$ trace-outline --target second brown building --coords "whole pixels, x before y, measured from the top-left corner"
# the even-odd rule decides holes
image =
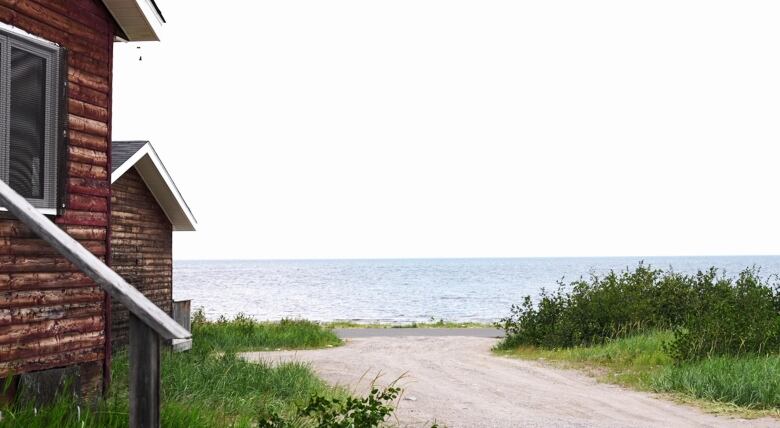
[[[113,141],[111,156],[112,171],[111,214],[111,254],[112,268],[129,283],[135,287],[167,313],[172,316],[172,288],[173,284],[172,259],[172,232],[177,231],[194,231],[196,222],[191,212],[151,144],[147,141]],[[114,349],[125,346],[128,342],[128,310],[118,302],[112,300],[111,323],[111,342]]]

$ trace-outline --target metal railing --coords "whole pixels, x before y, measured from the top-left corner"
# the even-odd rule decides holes
[[[47,242],[69,261],[87,275],[114,298],[130,310],[129,365],[130,426],[134,428],[139,427],[159,427],[160,392],[160,339],[191,339],[191,334],[152,302],[78,242],[48,219],[4,182],[0,179],[0,204],[21,221],[38,236]]]

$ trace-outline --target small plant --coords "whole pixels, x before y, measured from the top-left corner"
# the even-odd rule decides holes
[[[366,428],[377,427],[389,417],[394,411],[393,401],[398,397],[401,389],[392,386],[383,389],[373,388],[367,397],[351,397],[343,398],[318,395],[313,396],[306,405],[298,409],[295,416],[299,426],[302,419],[319,428]],[[261,416],[258,428],[284,428],[294,426],[290,421],[283,418],[274,411],[267,415]]]
[[[203,307],[198,307],[192,315],[191,320],[191,324],[194,325],[201,325],[206,323],[207,319],[205,315],[205,311]]]

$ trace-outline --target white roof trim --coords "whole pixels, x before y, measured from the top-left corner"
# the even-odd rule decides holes
[[[112,184],[127,172],[130,168],[135,167],[141,177],[172,224],[174,231],[195,231],[197,222],[151,144],[148,142],[112,173],[111,178]]]
[[[127,41],[159,41],[161,37],[164,20],[156,8],[150,0],[103,0],[103,2],[120,27],[127,37]]]

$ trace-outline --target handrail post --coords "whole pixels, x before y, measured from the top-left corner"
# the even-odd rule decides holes
[[[72,237],[43,215],[25,199],[0,179],[0,205],[4,207],[38,236],[52,246],[60,254],[126,307],[130,310],[130,427],[158,428],[160,424],[160,344],[161,337],[165,339],[190,339],[192,334],[179,324]]]
[[[160,338],[158,334],[141,320],[134,315],[130,313],[129,324],[129,378],[130,428],[160,428]]]

